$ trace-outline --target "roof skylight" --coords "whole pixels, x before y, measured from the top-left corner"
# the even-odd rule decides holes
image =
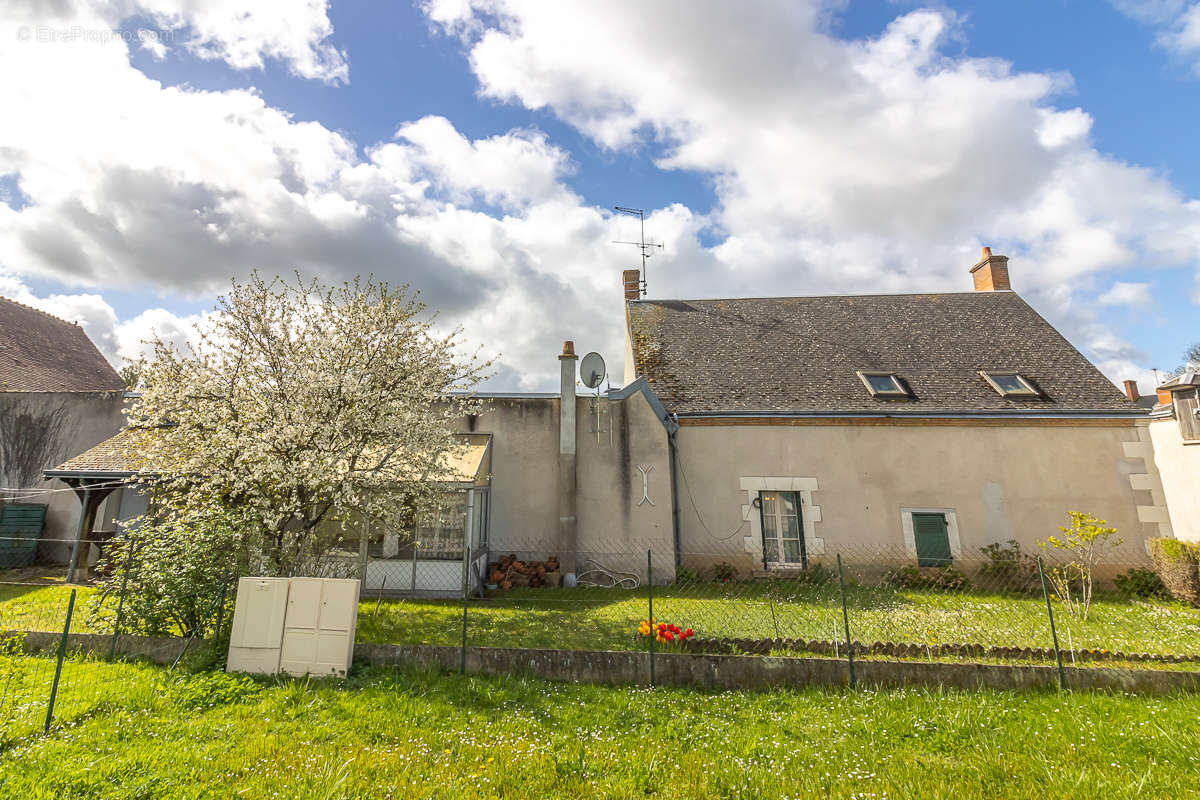
[[[1022,375],[1014,371],[991,371],[981,370],[980,374],[998,394],[1004,397],[1041,397],[1041,392],[1037,389]]]
[[[896,374],[882,371],[857,371],[858,376],[873,397],[888,399],[905,399],[910,397],[910,393]]]

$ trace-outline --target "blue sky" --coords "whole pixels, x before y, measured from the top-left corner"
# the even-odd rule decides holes
[[[1200,51],[1187,36],[1195,3],[1086,2],[761,4],[729,18],[719,4],[581,4],[570,13],[532,12],[521,3],[335,4],[315,12],[282,0],[248,27],[231,15],[145,0],[129,18],[83,4],[56,17],[9,11],[3,59],[46,84],[4,101],[23,121],[0,126],[0,233],[16,243],[0,250],[0,291],[80,319],[114,361],[134,354],[150,330],[178,339],[234,275],[291,268],[335,278],[366,269],[418,287],[474,340],[501,354],[503,388],[544,389],[558,342],[567,337],[619,359],[620,311],[616,276],[635,254],[609,242],[633,234],[631,222],[607,213],[615,203],[653,211],[648,231],[667,245],[651,264],[651,297],[965,289],[980,243],[1010,254],[1014,286],[1115,380],[1176,366],[1185,347],[1199,338],[1200,166],[1194,157]],[[162,49],[131,42],[11,44],[26,30],[89,27],[156,31]]]

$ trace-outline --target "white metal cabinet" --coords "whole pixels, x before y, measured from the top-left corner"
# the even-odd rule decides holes
[[[275,674],[279,668],[284,623],[289,593],[289,580],[285,578],[264,578],[244,577],[239,580],[226,670],[230,672],[241,672]]]
[[[284,623],[279,670],[291,675],[344,676],[350,665],[353,647],[360,585],[357,579],[292,578]]]

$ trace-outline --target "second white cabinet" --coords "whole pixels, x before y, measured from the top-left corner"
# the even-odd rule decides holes
[[[291,675],[344,676],[351,662],[354,641],[360,581],[351,579],[294,578],[290,582],[279,666],[280,671]]]

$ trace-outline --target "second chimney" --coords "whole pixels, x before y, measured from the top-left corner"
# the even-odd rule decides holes
[[[983,247],[980,262],[973,266],[970,271],[974,280],[974,291],[992,291],[1011,290],[1008,268],[1008,257],[1001,255],[993,255],[990,247]]]
[[[1137,402],[1140,397],[1137,381],[1135,380],[1128,379],[1123,382],[1126,396],[1132,402]]]
[[[634,269],[623,270],[622,276],[624,296],[624,300],[636,300],[640,298],[641,294],[641,274],[640,270]]]

